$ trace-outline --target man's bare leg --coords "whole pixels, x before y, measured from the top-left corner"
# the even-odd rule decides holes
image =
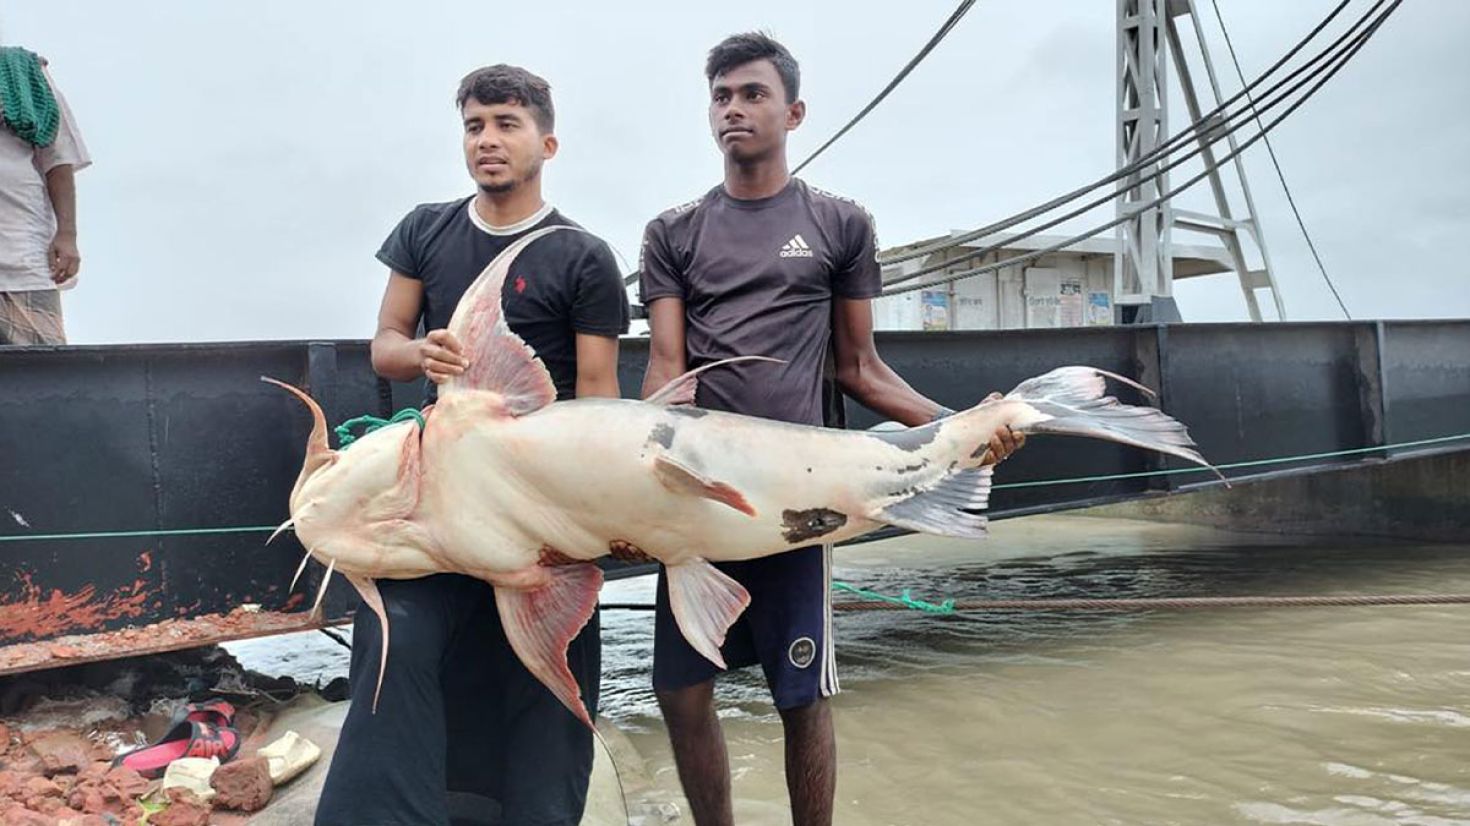
[[[734,826],[728,753],[722,731],[715,710],[713,694],[714,680],[681,689],[655,692],[667,727],[681,784],[691,809],[696,826]]]
[[[827,698],[818,698],[815,702],[802,707],[781,711],[785,737],[785,768],[794,826],[831,826],[835,793],[836,751],[834,728],[829,704]]]

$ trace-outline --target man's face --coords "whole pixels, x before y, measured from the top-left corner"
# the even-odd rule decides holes
[[[787,103],[784,85],[775,67],[769,60],[759,59],[736,67],[714,78],[711,82],[709,116],[711,131],[721,151],[732,160],[745,163],[764,159],[784,151],[787,132],[799,126],[804,116],[805,106],[803,102]]]
[[[464,153],[468,171],[481,190],[490,193],[508,192],[539,175],[543,162],[556,154],[557,140],[553,135],[542,135],[531,110],[516,102],[484,104],[471,97],[464,104],[461,111],[464,125]]]

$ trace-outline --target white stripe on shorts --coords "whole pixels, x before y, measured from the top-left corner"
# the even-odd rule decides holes
[[[824,636],[822,648],[823,668],[819,691],[823,697],[830,697],[840,692],[840,685],[837,677],[835,655],[835,642],[832,619],[832,545],[823,545],[824,593]]]

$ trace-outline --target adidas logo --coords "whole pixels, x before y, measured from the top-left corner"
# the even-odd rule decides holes
[[[813,252],[809,246],[804,240],[800,234],[796,234],[780,249],[779,256],[783,258],[806,257],[813,257]]]

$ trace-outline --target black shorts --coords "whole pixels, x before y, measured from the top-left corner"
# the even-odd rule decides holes
[[[315,826],[490,826],[494,824],[578,824],[583,813],[593,759],[592,733],[520,664],[504,636],[491,585],[454,573],[413,580],[378,580],[389,620],[390,650],[377,713],[372,710],[381,646],[378,618],[364,606],[356,612],[349,680],[352,698],[317,809]],[[568,660],[590,714],[596,716],[600,666],[600,635],[596,613],[568,650]]]
[[[730,669],[761,664],[776,707],[783,710],[801,707],[839,692],[832,647],[830,547],[812,546],[753,560],[716,564],[717,568],[744,586],[750,594],[751,604],[729,629],[721,653]],[[692,647],[680,632],[669,605],[667,578],[660,567],[656,610],[653,684],[656,690],[674,690],[709,681],[721,670]]]

